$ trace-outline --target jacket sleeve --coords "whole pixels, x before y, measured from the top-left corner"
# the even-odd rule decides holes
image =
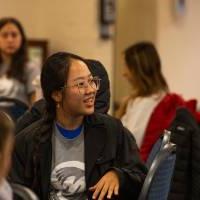
[[[32,173],[33,175],[31,164],[30,166],[29,154],[30,156],[29,151],[31,151],[26,148],[26,144],[25,140],[26,140],[24,133],[23,132],[16,136],[16,139],[15,144],[12,161],[12,167],[9,176],[9,181],[13,183],[16,183],[21,184],[30,188],[31,188],[32,182]],[[29,145],[30,147],[30,144]]]
[[[41,119],[43,114],[44,112],[45,114],[46,108],[46,103],[44,99],[40,99],[39,101],[35,102],[33,106],[32,105],[31,109],[26,111],[17,121],[16,126],[16,131],[15,129],[16,134],[17,134],[23,131],[23,130],[34,122]]]
[[[116,163],[116,167],[114,167],[119,177],[120,183],[120,189],[119,191],[120,199],[133,199],[137,198],[139,194],[145,178],[146,177],[147,169],[144,164],[141,160],[139,154],[138,148],[135,139],[128,129],[124,128],[121,122],[119,122],[119,131],[117,155]]]

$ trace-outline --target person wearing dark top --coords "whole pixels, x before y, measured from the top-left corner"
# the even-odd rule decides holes
[[[41,80],[42,91],[46,102],[46,112],[42,118],[21,131],[16,137],[16,141],[13,158],[13,164],[10,176],[10,181],[24,185],[34,190],[41,200],[52,199],[64,199],[73,200],[96,199],[100,200],[107,199],[124,200],[137,199],[141,189],[147,171],[145,165],[141,162],[135,140],[128,130],[124,128],[122,124],[119,120],[107,115],[94,112],[94,107],[95,97],[100,85],[100,79],[92,75],[90,71],[86,60],[74,54],[63,52],[59,52],[49,57],[46,61],[42,69]]]

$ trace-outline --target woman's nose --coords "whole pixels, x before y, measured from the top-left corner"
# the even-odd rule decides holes
[[[13,36],[9,34],[7,37],[7,41],[10,42],[12,42],[14,38],[13,37]]]
[[[87,87],[85,89],[85,93],[87,94],[91,93],[95,93],[97,90],[94,88],[88,83]]]

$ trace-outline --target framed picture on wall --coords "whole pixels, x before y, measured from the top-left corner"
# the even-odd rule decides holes
[[[30,39],[28,41],[28,58],[29,60],[34,62],[35,63],[39,65],[37,66],[42,66],[42,65],[48,54],[48,41],[46,40]]]

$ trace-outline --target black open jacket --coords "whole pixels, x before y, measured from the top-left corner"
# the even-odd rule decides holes
[[[127,200],[137,199],[146,175],[146,169],[139,157],[138,149],[134,139],[128,130],[123,127],[120,121],[113,118],[107,115],[99,114],[93,114],[93,115],[86,117],[84,121],[85,165],[86,187],[88,194],[88,199],[92,199],[91,194],[87,189],[97,183],[100,179],[108,170],[113,169],[117,172],[120,182],[119,196],[112,199]],[[41,200],[47,200],[50,190],[50,183],[52,155],[52,145],[51,141],[52,133],[52,122],[47,121],[45,117],[35,122],[30,126],[26,128],[16,136],[16,141],[13,159],[13,164],[10,177],[11,182],[20,183],[33,189],[38,195]]]
[[[171,125],[169,129],[172,131],[171,142],[176,144],[176,161],[174,171],[174,175],[171,184],[171,189],[169,195],[168,200],[200,200],[200,129],[194,117],[186,108],[181,108],[177,110],[176,116]]]

